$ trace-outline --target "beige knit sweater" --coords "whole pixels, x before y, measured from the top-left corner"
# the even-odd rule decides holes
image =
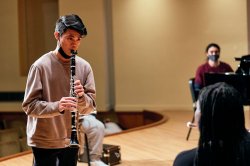
[[[59,101],[62,97],[68,97],[70,93],[70,62],[62,63],[51,51],[38,59],[31,67],[28,75],[24,99],[22,105],[23,109],[28,116],[27,119],[27,141],[28,145],[40,148],[63,148],[68,145],[71,132],[71,114],[68,110],[61,114],[58,109]],[[93,72],[89,63],[76,55],[76,79],[79,79],[84,87],[85,93],[84,97],[78,100],[78,105],[77,110],[82,114],[88,114],[96,110],[96,106],[95,102],[96,94]]]

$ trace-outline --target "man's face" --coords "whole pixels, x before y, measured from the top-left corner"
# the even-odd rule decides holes
[[[59,41],[62,48],[67,55],[71,55],[71,50],[77,50],[80,44],[80,42],[82,38],[82,36],[76,31],[71,29],[67,29],[66,32],[63,33],[62,36],[59,37]]]

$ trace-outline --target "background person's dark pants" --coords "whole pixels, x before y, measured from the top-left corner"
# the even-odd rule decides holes
[[[173,166],[193,166],[194,164],[194,162],[196,154],[197,148],[193,148],[193,149],[183,151],[178,154],[177,155],[174,161]]]
[[[66,147],[68,148],[54,149],[47,149],[32,147],[32,149],[34,157],[33,166],[75,166],[77,165],[78,151],[79,148],[72,148]]]

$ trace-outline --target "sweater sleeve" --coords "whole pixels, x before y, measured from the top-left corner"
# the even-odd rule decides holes
[[[203,73],[204,75],[203,71],[202,66],[199,66],[197,69],[195,77],[195,87],[198,89],[203,87]]]
[[[41,118],[47,118],[52,117],[58,115],[60,115],[58,108],[59,103],[58,101],[54,102],[50,102],[44,101],[42,99],[42,90],[43,86],[41,80],[41,71],[34,65],[32,65],[29,72],[27,80],[25,93],[23,103],[22,102],[22,107],[25,113],[30,116]]]
[[[84,88],[84,96],[78,100],[78,110],[80,114],[89,114],[95,112],[96,112],[96,93],[95,84],[94,75],[92,70],[90,66],[89,67],[89,71],[88,69],[86,80],[84,80],[83,79],[82,84]]]

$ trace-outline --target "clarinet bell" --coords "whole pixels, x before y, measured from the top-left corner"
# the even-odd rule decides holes
[[[79,142],[77,138],[77,135],[74,131],[73,133],[72,131],[71,136],[69,147],[74,148],[78,148],[80,146],[79,143]]]
[[[72,148],[78,148],[79,146],[79,142],[76,140],[70,140],[70,144],[69,147]]]

